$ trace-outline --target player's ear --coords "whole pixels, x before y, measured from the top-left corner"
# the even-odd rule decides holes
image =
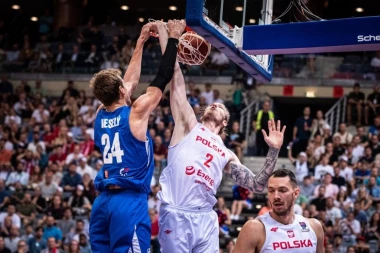
[[[224,127],[227,127],[228,124],[226,120],[225,121],[224,119],[222,123]]]
[[[300,190],[297,186],[297,188],[295,188],[294,194],[293,192],[295,199],[296,197],[297,199],[300,194]]]

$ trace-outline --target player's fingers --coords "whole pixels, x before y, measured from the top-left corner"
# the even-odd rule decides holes
[[[268,122],[268,127],[269,131],[272,131],[272,123],[270,119]]]
[[[286,128],[285,124],[282,129],[281,133],[284,134],[286,129]]]
[[[273,131],[276,131],[276,124],[273,118],[272,120],[271,118]]]
[[[265,130],[261,129],[263,130],[261,130],[265,140],[265,138],[268,138],[267,133],[266,134]]]
[[[277,131],[280,131],[281,129],[281,123],[279,119],[277,122]]]

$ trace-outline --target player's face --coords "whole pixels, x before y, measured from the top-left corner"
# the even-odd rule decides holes
[[[213,121],[217,123],[217,125],[218,125],[222,124],[226,126],[227,124],[228,113],[227,110],[223,104],[219,103],[212,103],[214,104],[210,104],[205,110],[204,114],[202,118],[205,121]]]
[[[291,184],[289,177],[285,177],[281,178],[277,177],[271,177],[268,182],[268,198],[271,203],[273,212],[279,216],[284,216],[290,214],[293,205],[299,194],[299,189]]]

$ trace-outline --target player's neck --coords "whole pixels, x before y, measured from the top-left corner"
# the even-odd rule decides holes
[[[105,106],[107,112],[112,112],[121,107],[127,105],[125,101],[126,100],[120,100],[116,102],[109,106]]]
[[[212,132],[217,135],[219,135],[220,130],[220,126],[216,126],[216,123],[213,121],[203,121],[202,124],[203,125],[206,127]]]
[[[270,216],[276,221],[282,224],[286,225],[291,224],[293,223],[295,219],[295,215],[293,209],[293,207],[288,214],[281,216],[276,215],[273,211],[270,211]]]

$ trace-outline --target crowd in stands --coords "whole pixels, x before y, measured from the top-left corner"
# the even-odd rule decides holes
[[[97,24],[92,16],[86,24],[75,29],[68,29],[62,28],[54,32],[52,28],[53,18],[48,12],[40,17],[38,34],[24,33],[22,37],[13,33],[14,25],[0,20],[0,70],[18,72],[94,73],[100,69],[111,68],[118,68],[123,71],[127,68],[133,52],[140,26],[125,26],[116,24],[109,15],[103,24]],[[331,56],[327,54],[293,56],[281,55],[275,56],[274,71],[274,77],[297,78],[333,78],[379,80],[380,76],[379,68],[380,52],[375,53],[355,53],[344,56]],[[213,48],[210,55],[202,66],[182,66],[187,75],[203,75],[210,76],[221,75],[230,76],[236,74],[237,69],[235,64],[228,59],[224,54]],[[152,37],[145,45],[142,65],[144,74],[154,74],[157,69],[161,51],[157,38]]]

